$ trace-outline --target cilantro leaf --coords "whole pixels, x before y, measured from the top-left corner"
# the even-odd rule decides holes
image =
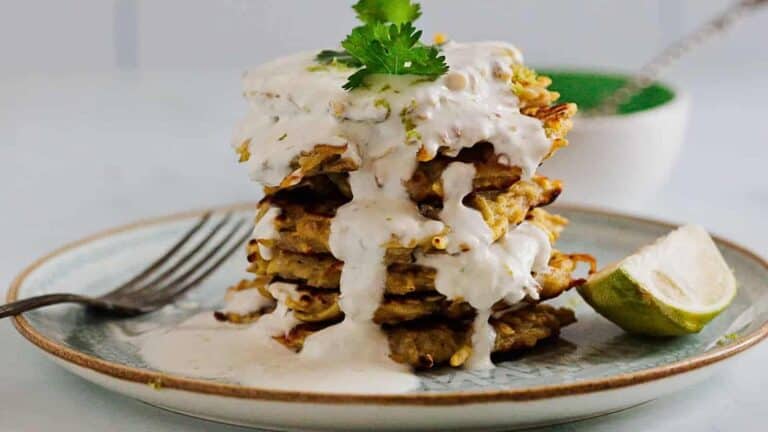
[[[422,76],[426,79],[431,80],[445,73],[448,67],[438,47],[424,45],[420,41],[422,33],[413,26],[412,22],[421,16],[421,6],[408,0],[358,0],[353,7],[358,17],[365,25],[355,28],[342,43],[343,51],[324,50],[317,54],[316,61],[322,65],[341,65],[359,69],[350,76],[343,87],[348,90],[365,86],[367,77],[374,74],[404,75],[409,74]]]
[[[353,68],[358,68],[364,65],[357,59],[345,51],[331,50],[326,49],[318,53],[315,58],[317,62],[324,65],[341,64]]]
[[[364,66],[350,77],[343,88],[350,90],[365,85],[365,80],[369,75],[378,74],[402,75],[409,74],[423,76],[433,80],[448,71],[448,67],[444,58],[436,47],[423,45],[419,42],[422,32],[417,29],[409,22],[400,25],[392,24],[375,23],[355,28],[349,36],[342,42],[342,46],[350,55],[358,60]]]
[[[352,7],[356,11],[359,19],[366,24],[385,23],[401,24],[414,21],[421,16],[421,7],[418,3],[413,4],[408,0],[360,0]]]

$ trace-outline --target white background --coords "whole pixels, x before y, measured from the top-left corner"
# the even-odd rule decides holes
[[[334,46],[356,22],[353,13],[346,8],[353,0],[68,0],[2,0],[0,19],[0,67],[4,72],[111,71],[119,67],[160,68],[239,68],[293,51]],[[665,44],[732,2],[725,0],[422,0],[424,15],[419,22],[427,36],[441,30],[458,40],[499,39],[512,41],[524,49],[530,62],[629,68],[636,67]],[[765,31],[768,18],[764,14],[746,22],[723,42],[712,45],[690,60],[689,64],[707,65],[734,64],[766,64]]]
[[[232,126],[245,107],[239,96],[239,73],[246,67],[289,52],[335,46],[355,22],[348,1],[140,0],[0,0],[0,286],[6,286],[23,266],[54,247],[90,233],[139,218],[209,205],[254,199],[256,191],[236,165],[228,143]],[[768,254],[768,127],[766,121],[768,94],[768,9],[748,19],[726,37],[703,48],[670,73],[670,79],[688,90],[694,100],[691,125],[682,157],[666,187],[641,213],[675,221],[694,221],[746,245],[764,256]],[[457,40],[506,39],[522,47],[530,64],[586,66],[632,70],[670,41],[730,3],[724,0],[473,0],[424,0],[423,28],[428,37],[441,30]],[[168,414],[118,397],[73,378],[46,361],[16,335],[6,321],[0,323],[0,431],[87,430],[235,430]],[[761,346],[737,360],[721,376],[697,388],[629,412],[558,430],[760,430],[754,421],[765,417],[768,347]]]

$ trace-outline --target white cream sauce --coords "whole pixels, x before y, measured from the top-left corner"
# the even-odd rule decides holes
[[[332,222],[329,243],[332,254],[343,262],[340,286],[341,293],[340,305],[348,320],[367,322],[371,320],[381,301],[385,287],[386,271],[384,260],[387,243],[394,238],[399,244],[408,245],[441,233],[444,228],[442,223],[421,216],[415,204],[408,199],[402,186],[403,176],[409,166],[404,170],[401,162],[396,159],[383,158],[371,162],[371,167],[364,165],[361,170],[349,174],[354,198],[351,202],[339,208]]]
[[[270,207],[256,223],[252,235],[252,239],[273,239],[277,237],[278,233],[275,224],[275,219],[281,214],[281,210],[276,207]],[[259,252],[262,257],[267,260],[272,259],[272,249],[261,244],[259,244]]]
[[[450,299],[462,298],[477,310],[472,340],[473,350],[466,367],[473,369],[487,369],[493,367],[490,358],[495,338],[494,330],[488,322],[494,304],[501,300],[513,305],[527,297],[538,298],[538,284],[530,273],[548,271],[548,262],[551,252],[551,246],[547,234],[534,225],[526,222],[510,230],[500,239],[493,243],[493,234],[477,210],[464,206],[461,200],[472,191],[472,182],[475,170],[471,164],[455,162],[447,167],[442,176],[445,193],[444,208],[439,216],[451,227],[448,237],[446,254],[420,254],[418,263],[435,268],[437,272],[435,283],[438,291]]]
[[[340,325],[331,327],[309,339],[303,351],[298,355],[277,342],[271,336],[277,327],[290,328],[292,318],[287,318],[283,324],[275,326],[285,315],[277,311],[250,325],[233,325],[216,321],[209,311],[196,316],[173,328],[156,330],[130,338],[141,347],[140,354],[147,363],[160,370],[195,377],[232,381],[243,385],[280,390],[307,391],[366,394],[399,393],[418,388],[418,380],[408,369],[389,360],[387,340],[374,324],[357,326],[349,332]],[[356,352],[357,346],[370,347],[366,352]],[[355,351],[355,361],[349,362],[349,351]],[[314,343],[313,338],[326,332],[330,336],[322,337]],[[333,349],[328,351],[325,344],[330,342]]]
[[[412,76],[375,76],[369,83],[369,88],[348,92],[341,89],[351,70],[334,67],[320,68],[314,61],[315,52],[307,52],[276,60],[245,73],[243,80],[250,111],[236,129],[233,146],[247,145],[252,156],[247,163],[252,179],[260,183],[275,186],[291,172],[290,163],[294,157],[318,144],[346,146],[350,158],[379,158],[406,144],[406,132],[399,114],[406,108],[405,117],[415,126],[409,137],[415,152],[422,146],[426,154],[433,155],[442,147],[451,155],[482,140],[492,142],[498,153],[506,155],[510,164],[522,167],[526,177],[532,174],[551,146],[539,120],[520,114],[518,99],[511,89],[512,65],[522,62],[522,55],[514,46],[501,42],[486,42],[463,44],[450,42],[442,47],[450,68],[449,73],[431,82]]]
[[[431,159],[440,150],[452,155],[481,141],[489,141],[508,163],[522,168],[524,178],[531,177],[551,146],[540,121],[520,114],[518,99],[511,88],[512,65],[523,60],[517,48],[498,41],[467,44],[449,43],[442,47],[451,71],[432,82],[412,76],[374,76],[367,88],[346,92],[341,88],[352,70],[334,67],[318,67],[311,52],[276,60],[246,73],[243,80],[250,111],[236,130],[233,146],[247,146],[251,157],[247,163],[252,179],[265,186],[277,186],[292,172],[291,160],[319,144],[345,146],[345,155],[360,166],[349,175],[353,199],[339,209],[332,222],[329,242],[332,255],[344,262],[340,286],[340,305],[346,320],[309,336],[300,354],[289,352],[270,338],[291,329],[297,323],[283,302],[286,296],[295,295],[295,285],[273,283],[268,289],[278,301],[275,311],[242,330],[219,324],[199,329],[196,322],[149,336],[141,351],[148,363],[163,370],[229,378],[251,385],[328,391],[387,392],[407,391],[419,384],[407,368],[390,360],[387,338],[371,320],[383,297],[386,275],[384,257],[389,244],[412,246],[443,233],[448,240],[446,252],[418,255],[419,263],[437,268],[436,289],[449,298],[463,298],[477,310],[468,368],[489,369],[495,335],[489,321],[492,306],[501,299],[513,305],[528,296],[536,299],[538,286],[530,271],[545,272],[551,249],[546,233],[525,222],[496,241],[478,211],[462,205],[462,199],[472,190],[473,165],[453,162],[442,176],[445,198],[439,221],[424,218],[409,198],[403,183],[410,178],[419,159]],[[273,223],[280,210],[272,209],[256,225],[254,239],[268,239],[276,237]],[[244,310],[258,305],[243,293],[242,306],[228,305],[231,310]],[[270,259],[272,251],[260,248],[263,257]]]
[[[246,290],[232,291],[228,292],[225,296],[225,306],[220,310],[223,312],[244,315],[255,312],[271,307],[275,301],[263,296],[257,289],[244,289]]]
[[[474,209],[466,207],[462,202],[463,198],[472,192],[472,182],[476,172],[472,164],[454,162],[445,169],[441,178],[444,192],[444,202],[440,217],[451,229],[450,233],[447,237],[446,252],[453,254],[490,244],[493,240],[493,233],[484,220],[480,212]]]
[[[298,294],[296,290],[297,286],[293,284],[280,282],[270,283],[267,289],[270,294],[276,301],[276,308],[272,313],[264,315],[257,321],[257,328],[261,329],[263,333],[269,336],[281,336],[286,334],[299,323],[287,306],[285,301],[289,298],[298,298]]]

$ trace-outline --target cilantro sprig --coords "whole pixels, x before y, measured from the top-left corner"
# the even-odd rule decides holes
[[[343,88],[349,90],[365,86],[369,75],[378,74],[403,75],[408,74],[422,76],[426,79],[434,79],[447,72],[448,66],[438,47],[425,45],[420,42],[422,32],[414,27],[413,22],[421,16],[420,4],[412,4],[409,0],[359,0],[353,7],[361,21],[366,24],[354,28],[341,44],[345,51],[323,50],[315,58],[321,64],[340,64],[359,69],[349,77]]]
[[[421,7],[419,3],[413,4],[408,0],[360,0],[352,7],[357,13],[358,19],[366,24],[385,23],[402,24],[416,21],[421,15]]]
[[[422,76],[433,79],[447,72],[448,68],[444,58],[436,47],[423,45],[419,43],[422,33],[410,23],[388,25],[378,23],[355,28],[352,32],[341,44],[349,54],[361,62],[364,66],[349,77],[347,82],[343,87],[348,90],[363,86],[367,77],[373,74],[382,74],[399,75],[408,74]]]

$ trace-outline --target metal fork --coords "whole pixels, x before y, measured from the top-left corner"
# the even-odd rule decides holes
[[[77,303],[85,305],[88,309],[116,316],[126,317],[144,314],[160,309],[203,281],[225,262],[251,235],[251,228],[243,230],[247,220],[242,218],[232,222],[232,213],[227,214],[210,228],[204,236],[186,252],[182,253],[181,249],[211,220],[211,212],[203,215],[197,223],[190,229],[165,253],[134,277],[102,296],[94,297],[67,293],[49,294],[32,297],[0,306],[0,319],[49,305],[64,303]],[[226,228],[226,233],[221,239],[214,241],[215,235]],[[188,269],[184,270],[185,264],[190,263]],[[166,270],[160,270],[168,263]]]

